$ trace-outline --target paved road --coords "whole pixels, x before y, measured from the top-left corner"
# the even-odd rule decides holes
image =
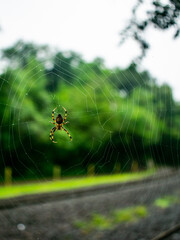
[[[109,187],[105,189],[97,191],[93,191],[90,193],[71,196],[68,200],[62,198],[57,201],[55,200],[45,203],[37,204],[39,203],[19,206],[9,209],[1,209],[0,214],[0,240],[19,240],[23,239],[28,240],[59,240],[101,239],[106,239],[110,240],[114,233],[115,234],[113,240],[118,239],[119,233],[117,228],[108,232],[94,233],[90,236],[79,231],[74,225],[74,221],[88,219],[92,213],[108,214],[110,212],[116,209],[136,205],[151,205],[156,198],[164,195],[171,194],[179,190],[180,178],[180,173],[176,172],[170,176],[165,176],[161,179],[152,179],[149,181],[144,181],[134,184],[125,185],[121,184],[112,189]],[[128,240],[140,239],[133,235],[133,238],[128,237]],[[159,218],[154,211],[153,218]],[[127,239],[122,236],[119,240]],[[143,239],[148,239],[145,235]]]

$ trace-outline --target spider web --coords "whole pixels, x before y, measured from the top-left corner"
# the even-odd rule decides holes
[[[131,115],[129,118],[127,110],[128,105],[135,108],[137,105],[137,100],[131,99],[131,102],[127,103],[126,109],[123,107],[126,105],[119,106],[118,98],[122,98],[122,92],[118,93],[118,91],[114,89],[107,89],[106,86],[107,82],[102,82],[108,77],[103,71],[101,75],[95,74],[95,80],[89,76],[79,68],[78,71],[83,73],[87,78],[87,80],[76,78],[76,83],[70,82],[65,83],[70,87],[72,92],[77,91],[81,100],[81,105],[83,110],[73,109],[72,108],[68,101],[60,99],[57,92],[49,92],[50,100],[49,106],[40,106],[46,109],[44,113],[47,117],[49,113],[49,121],[51,121],[51,112],[56,106],[55,116],[59,113],[64,114],[63,106],[67,109],[68,113],[67,121],[70,116],[70,123],[66,128],[71,134],[71,125],[81,118],[89,118],[91,124],[96,120],[98,124],[98,128],[101,129],[100,136],[92,135],[94,134],[88,136],[90,148],[83,156],[81,162],[75,163],[65,171],[75,169],[85,164],[85,168],[92,162],[100,169],[96,169],[96,173],[104,173],[99,170],[107,165],[116,159],[114,165],[115,167],[123,161],[121,158],[121,151],[113,141],[117,141],[112,137],[114,133],[113,127],[111,125],[112,119],[116,118],[120,112],[124,117],[116,130],[117,134],[116,138],[124,145],[124,135],[122,139],[122,129],[123,129],[125,137],[128,136],[129,129],[131,124]],[[19,162],[23,167],[27,168],[32,172],[26,165],[26,160],[22,161],[21,158],[16,150],[14,133],[16,128],[19,139],[21,151],[25,154],[26,158],[31,162],[40,175],[40,179],[47,179],[41,172],[41,170],[31,156],[31,150],[37,152],[40,156],[42,162],[48,162],[48,149],[44,151],[33,145],[31,138],[32,134],[32,130],[31,125],[35,123],[35,120],[20,121],[24,110],[25,110],[23,104],[26,99],[31,93],[32,88],[44,73],[42,73],[41,65],[39,62],[39,66],[37,65],[29,71],[32,72],[36,69],[40,69],[31,76],[35,78],[27,89],[26,79],[26,75],[22,79],[23,82],[25,79],[25,84],[20,82],[16,92],[13,92],[13,87],[16,83],[16,77],[12,83],[8,78],[2,79],[1,89],[5,84],[10,85],[8,95],[8,100],[4,112],[1,125],[1,132],[4,128],[8,128],[9,136],[6,143],[1,142],[1,155],[5,165],[5,157],[3,153],[4,144],[8,147],[10,152],[10,145],[14,145],[14,150]],[[127,166],[130,160],[134,159],[137,161],[142,157],[136,147],[135,141],[134,144],[133,142],[134,148],[132,152],[132,144],[130,145],[123,146],[126,153],[126,161],[121,170]],[[70,146],[66,133],[56,131],[54,135],[54,139],[57,139],[60,150],[62,144]],[[29,137],[29,142],[24,145],[23,140],[23,133],[20,129],[25,126],[26,129],[26,133]],[[101,91],[101,96],[106,104],[105,111],[100,108],[101,102],[97,99],[99,92],[97,91]],[[3,121],[6,115],[6,110],[10,108],[9,124],[4,125]],[[145,104],[148,110],[152,108],[152,107],[145,95]],[[48,136],[51,127],[50,123],[47,129],[43,129],[44,133]],[[26,94],[21,99],[18,97],[19,89]],[[131,131],[132,135],[136,127],[136,121],[134,121],[134,125]],[[61,65],[57,66],[60,71],[57,76],[61,77]],[[144,143],[143,146],[142,152],[146,153],[146,146]],[[13,166],[14,161],[10,153],[10,162]],[[75,133],[74,135],[72,145],[77,141]],[[88,72],[90,73],[95,71],[89,66]],[[144,127],[143,132],[146,132],[146,123],[141,127]],[[74,102],[73,95],[67,96],[67,100],[71,97]],[[100,159],[98,161],[96,157],[99,153]],[[166,146],[171,150],[174,146]],[[67,71],[66,74],[71,75],[72,73]],[[25,179],[23,175],[20,172],[20,176]],[[131,84],[129,79],[125,80]],[[40,76],[36,77],[40,72]],[[12,104],[15,100],[16,104]],[[15,168],[19,173],[19,169]],[[130,112],[133,116],[133,111]],[[104,141],[107,144],[104,146]],[[115,169],[112,169],[113,174]],[[102,147],[105,149],[102,151]],[[117,75],[117,80],[119,80]]]
[[[27,75],[23,76],[21,80],[26,83],[20,82],[17,91],[13,92],[13,84],[16,84],[19,72],[16,73],[17,78],[13,78],[13,83],[10,79],[10,77],[2,79],[1,88],[2,91],[4,83],[9,85],[9,91],[7,96],[9,100],[5,108],[0,126],[0,132],[3,133],[4,129],[8,129],[9,137],[6,142],[1,142],[1,156],[5,167],[7,163],[6,156],[3,151],[6,145],[9,149],[10,154],[12,151],[12,143],[19,164],[18,169],[14,164],[13,156],[10,155],[10,162],[23,181],[27,181],[27,176],[21,172],[21,168],[26,169],[35,177],[37,182],[43,182],[50,179],[43,173],[41,168],[38,163],[40,161],[45,165],[49,163],[49,149],[54,149],[55,153],[59,155],[58,159],[63,160],[63,148],[71,150],[74,146],[79,146],[78,131],[74,130],[73,125],[79,126],[80,130],[83,127],[81,119],[89,119],[90,124],[96,121],[97,130],[88,135],[88,150],[82,154],[79,150],[79,154],[82,160],[76,162],[76,158],[72,159],[73,154],[68,160],[70,164],[73,159],[72,165],[67,167],[63,173],[65,176],[69,172],[73,172],[79,175],[83,174],[80,168],[82,166],[87,169],[89,165],[93,163],[96,174],[107,174],[106,170],[114,162],[113,166],[108,174],[115,174],[123,172],[132,161],[136,162],[140,162],[142,155],[146,156],[147,147],[146,143],[142,143],[142,149],[136,149],[137,143],[133,138],[136,133],[138,118],[131,122],[134,117],[133,109],[138,109],[137,112],[141,110],[138,105],[137,98],[133,97],[130,102],[127,97],[123,92],[119,92],[116,88],[105,88],[103,82],[108,76],[104,73],[100,76],[96,74],[96,80],[92,79],[90,73],[95,71],[91,67],[88,69],[89,75],[86,74],[88,82],[83,79],[76,79],[77,83],[66,82],[66,87],[71,88],[72,95],[63,95],[63,101],[58,92],[64,93],[61,89],[53,93],[49,91],[50,101],[49,105],[40,104],[40,107],[45,110],[41,112],[42,118],[38,114],[36,122],[33,118],[22,121],[24,111],[26,111],[25,101],[32,93],[32,88],[41,77],[41,74],[47,76],[42,70],[40,64],[29,70],[32,74],[35,69],[40,69],[30,76],[34,77],[30,85],[26,90]],[[70,123],[65,126],[73,139],[71,143],[66,132],[60,131],[56,131],[53,139],[59,143],[53,144],[49,139],[50,130],[54,125],[48,122],[52,120],[52,111],[56,106],[55,117],[60,112],[64,118],[64,111],[62,107],[67,108],[67,119]],[[35,132],[32,126],[38,122],[40,130],[38,135],[39,141],[39,146],[33,142]],[[71,106],[72,101],[76,101],[73,97],[76,90],[78,93],[78,100],[80,97],[81,109],[74,107],[74,102]],[[22,232],[26,232],[27,223],[24,221],[16,223],[18,231]],[[145,94],[144,102],[147,109],[153,110],[148,97]],[[129,145],[124,143],[125,137],[129,137],[129,131],[131,131],[133,141]],[[162,153],[165,146],[170,152],[179,147],[170,143],[170,145],[162,146]],[[4,123],[7,109],[11,111],[9,121],[5,126]],[[117,142],[122,144],[125,155],[125,159],[123,159],[122,152],[119,148]],[[146,194],[146,199],[151,199],[152,195],[151,188]],[[47,127],[40,128],[44,117],[47,122]],[[17,132],[20,146],[17,147],[21,152],[16,150]],[[141,126],[146,134],[148,122]],[[116,129],[112,124],[117,124],[115,120],[121,116]],[[18,89],[24,92],[23,96],[20,100]],[[140,203],[138,194],[132,201],[136,202]],[[24,133],[29,137],[29,141],[24,142]],[[139,100],[141,93],[141,87],[138,86],[139,92]],[[149,136],[150,139],[154,139],[153,132]],[[150,144],[150,155],[154,153]],[[105,103],[105,111],[100,106]],[[96,137],[96,131],[100,131],[100,135]],[[85,131],[88,131],[89,125],[86,125]],[[161,160],[162,165],[165,160],[165,156]],[[42,150],[43,141],[46,147]],[[31,167],[27,164],[27,159],[30,163]],[[101,99],[98,98],[101,90]],[[26,157],[22,159],[21,153]],[[13,181],[18,183],[18,178]],[[57,76],[61,77],[61,71]],[[123,101],[119,105],[119,99]],[[77,70],[82,72],[81,67]],[[133,167],[128,170],[134,171]],[[89,215],[83,217],[88,219]],[[62,66],[58,66],[60,70]],[[44,136],[48,139],[44,140]],[[34,155],[35,151],[38,155]],[[172,153],[172,161],[174,160]],[[67,74],[72,74],[68,71]],[[130,80],[126,79],[127,83]],[[14,218],[15,223],[17,218]],[[4,215],[6,219],[6,212]],[[76,124],[80,121],[79,125]]]
[[[66,91],[66,87],[62,86],[55,92],[48,92],[49,98],[49,102],[45,103],[39,103],[39,113],[36,118],[27,114],[26,102],[33,93],[33,88],[39,81],[43,81],[43,77],[47,78],[48,74],[45,73],[40,63],[33,64],[33,60],[30,60],[28,64],[34,66],[29,69],[29,74],[22,75],[19,82],[18,81],[20,70],[15,72],[16,76],[11,79],[11,75],[5,75],[5,78],[1,79],[0,94],[1,94],[5,85],[9,86],[7,94],[8,103],[0,102],[0,106],[5,106],[0,125],[0,140],[2,140],[3,133],[8,129],[8,135],[0,143],[1,158],[3,163],[3,167],[7,166],[7,159],[9,158],[8,162],[13,168],[22,180],[27,181],[27,177],[21,170],[21,168],[27,170],[32,177],[36,178],[37,182],[42,182],[49,180],[49,176],[44,175],[41,167],[49,163],[50,154],[57,154],[57,160],[56,164],[61,162],[63,158],[63,151],[74,151],[79,148],[78,153],[72,154],[68,161],[73,163],[63,171],[64,175],[74,172],[77,175],[83,175],[81,168],[88,169],[88,166],[93,163],[96,174],[106,174],[110,164],[112,169],[107,172],[113,174],[123,172],[132,161],[137,162],[141,160],[142,156],[146,156],[147,144],[143,141],[141,150],[136,148],[138,140],[134,140],[133,136],[137,135],[137,124],[139,120],[134,116],[134,111],[138,113],[141,109],[137,101],[137,97],[132,97],[130,102],[124,93],[117,90],[115,85],[110,88],[106,87],[107,82],[104,82],[108,77],[105,71],[101,70],[101,74],[95,74],[94,69],[89,65],[87,70],[88,74],[82,68],[78,68],[74,63],[74,67],[87,78],[76,77],[76,82],[66,81],[65,85],[71,88],[71,95],[68,95],[69,92],[63,92],[61,88]],[[73,141],[69,143],[69,136],[64,132],[56,131],[53,139],[59,143],[53,144],[49,139],[50,130],[54,125],[50,124],[52,111],[56,106],[55,117],[60,112],[64,117],[64,111],[62,106],[67,109],[67,119],[70,123],[64,126],[72,136]],[[164,148],[168,149],[172,157],[172,162],[175,161],[173,151],[177,149],[177,159],[179,146],[174,144],[171,140],[167,144],[161,146],[161,164],[165,162]],[[149,109],[152,113],[154,110],[149,100],[149,95],[144,95],[144,108]],[[78,135],[79,134],[78,127],[83,130],[87,141],[82,142]],[[149,123],[148,121],[140,125],[142,133],[146,134]],[[149,144],[149,155],[154,155],[152,144]],[[139,99],[141,99],[141,86],[138,86],[137,80],[137,87]],[[155,130],[148,134],[150,141],[154,138]],[[129,132],[131,132],[131,144],[125,144],[125,139],[129,140]],[[79,146],[87,145],[86,151],[82,152]],[[33,142],[35,135],[38,139],[39,145]],[[122,151],[118,146],[117,142],[121,143],[124,155],[122,155]],[[92,127],[95,121],[96,128],[91,131],[87,130]],[[28,136],[29,140],[24,143],[24,135]],[[149,192],[146,197],[151,199],[151,192]],[[61,77],[61,70],[57,73],[57,77]],[[18,138],[18,152],[15,144]],[[112,72],[115,76],[117,72],[112,68]],[[56,68],[64,70],[59,64]],[[72,76],[72,73],[67,71],[66,74]],[[124,78],[131,85],[130,79]],[[159,123],[157,121],[157,129],[160,129]],[[0,174],[1,180],[3,182],[3,174]],[[47,122],[47,126],[44,125],[44,118]],[[116,81],[122,81],[116,76]],[[139,197],[134,196],[134,202]],[[59,92],[63,94],[64,98],[59,95]],[[18,160],[18,167],[14,162]],[[23,94],[18,94],[20,90]],[[73,98],[75,93],[77,98]],[[9,112],[9,116],[7,118],[7,112]],[[25,112],[28,117],[24,117]],[[38,165],[40,161],[43,165]],[[14,179],[14,182],[18,181],[18,179]],[[130,75],[133,75],[130,69]],[[75,107],[81,105],[81,108]],[[104,103],[106,107],[102,107]],[[76,157],[80,157],[81,161]],[[29,166],[33,166],[33,170]],[[17,84],[16,88],[13,87]],[[161,108],[162,111],[166,110]],[[114,163],[112,168],[112,162]]]

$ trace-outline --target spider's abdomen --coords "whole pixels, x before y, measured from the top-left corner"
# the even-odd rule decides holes
[[[56,117],[56,122],[57,124],[61,124],[63,122],[63,118],[62,118],[61,114],[57,114],[59,115]]]
[[[62,124],[57,124],[56,127],[57,130],[62,130]]]

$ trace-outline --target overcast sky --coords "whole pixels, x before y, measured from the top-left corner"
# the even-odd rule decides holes
[[[20,39],[27,41],[32,41],[41,44],[48,44],[63,51],[72,50],[79,53],[88,61],[93,59],[98,56],[104,59],[107,66],[112,67],[118,66],[121,67],[126,67],[139,52],[138,45],[132,41],[128,41],[125,45],[119,47],[120,38],[119,33],[122,30],[130,16],[132,7],[136,1],[132,0],[121,1],[119,0],[33,0],[8,0],[4,1],[0,0],[0,25],[2,30],[0,33],[0,49],[11,45]],[[158,32],[154,30],[149,30],[146,37],[152,46],[143,62],[143,68],[149,70],[153,76],[157,78],[159,83],[168,83],[173,88],[175,99],[180,101],[180,39],[176,40],[172,40],[173,31],[163,32]]]

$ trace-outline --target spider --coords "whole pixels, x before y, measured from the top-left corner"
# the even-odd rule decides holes
[[[67,133],[70,138],[71,142],[72,140],[72,138],[68,131],[62,126],[66,124],[69,122],[65,122],[67,117],[67,110],[63,107],[61,108],[63,108],[65,112],[65,115],[64,120],[61,114],[58,114],[55,121],[54,116],[54,111],[55,111],[57,107],[52,111],[52,118],[54,122],[49,121],[51,122],[49,123],[55,124],[53,125],[57,125],[51,129],[50,136],[50,141],[51,139],[53,143],[58,143],[53,140],[54,136],[54,132],[57,130],[63,130]]]

